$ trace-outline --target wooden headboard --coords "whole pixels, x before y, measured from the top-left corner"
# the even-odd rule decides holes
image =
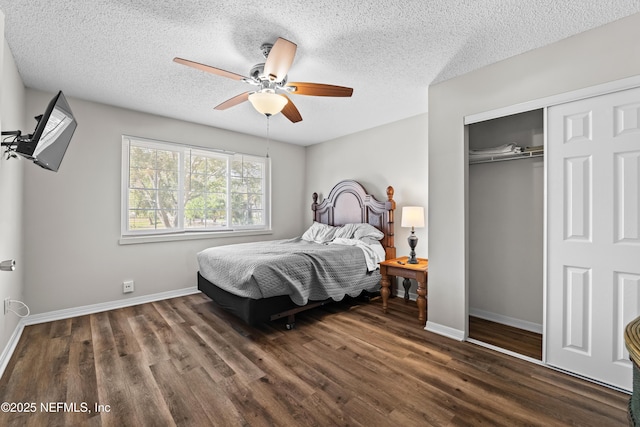
[[[378,201],[364,189],[362,185],[353,180],[344,180],[335,185],[328,195],[322,202],[318,204],[318,193],[313,193],[312,209],[314,221],[334,226],[338,226],[350,223],[368,223],[385,233],[381,243],[385,249],[387,259],[392,259],[396,257],[396,249],[394,245],[394,212],[396,204],[393,199],[394,191],[393,187],[389,186],[386,191],[388,201]]]

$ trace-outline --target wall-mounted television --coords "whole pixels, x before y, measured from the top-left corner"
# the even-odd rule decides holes
[[[34,132],[30,139],[18,143],[16,147],[16,152],[30,159],[35,163],[42,167],[53,171],[57,171],[65,154],[70,141],[77,126],[77,123],[66,100],[62,91],[59,91],[57,95],[50,101],[43,115],[36,117],[38,121]]]
[[[52,171],[57,171],[66,152],[68,146],[77,126],[77,122],[61,90],[49,103],[44,113],[36,117],[37,123],[34,134],[22,135],[20,131],[2,132],[3,135],[15,135],[15,140],[10,143],[3,142],[2,146],[7,146],[8,157],[14,157],[13,152],[33,161],[37,165]]]

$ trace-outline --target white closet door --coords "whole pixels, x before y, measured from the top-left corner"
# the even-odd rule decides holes
[[[546,363],[629,391],[632,386],[632,372],[623,337],[625,325],[640,314],[640,87],[551,107],[548,111],[546,159],[548,167],[547,251],[547,320],[545,337]]]

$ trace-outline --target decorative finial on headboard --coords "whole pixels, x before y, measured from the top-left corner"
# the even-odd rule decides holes
[[[394,193],[394,189],[392,186],[388,186],[386,191],[388,198],[388,202],[386,203],[390,203],[390,208],[392,211],[395,210],[396,206],[396,204],[394,200],[393,199]]]
[[[387,236],[386,259],[391,259],[396,258],[396,251],[394,239],[395,235],[395,231],[394,222],[395,222],[394,213],[396,207],[396,203],[393,199],[394,193],[394,189],[392,186],[388,186],[386,191],[388,199],[387,204],[388,213]]]
[[[311,206],[311,207],[313,214],[313,221],[317,221],[318,219],[316,216],[317,212],[318,202],[318,193],[315,192],[312,194],[313,202]]]

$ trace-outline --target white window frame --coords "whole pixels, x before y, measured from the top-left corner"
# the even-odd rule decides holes
[[[122,135],[121,230],[120,244],[142,243],[158,241],[184,240],[250,234],[271,234],[271,183],[270,158],[266,157],[171,142],[150,139],[126,135]],[[178,225],[171,229],[159,229],[129,230],[129,185],[130,163],[129,155],[132,142],[135,146],[179,152],[178,167],[178,200],[184,200],[184,156],[190,153],[208,156],[227,158],[227,226],[212,228],[184,228],[185,210],[183,205],[178,205]],[[232,161],[245,158],[254,161],[258,161],[263,164],[263,207],[264,225],[232,225],[231,182],[231,167]]]

